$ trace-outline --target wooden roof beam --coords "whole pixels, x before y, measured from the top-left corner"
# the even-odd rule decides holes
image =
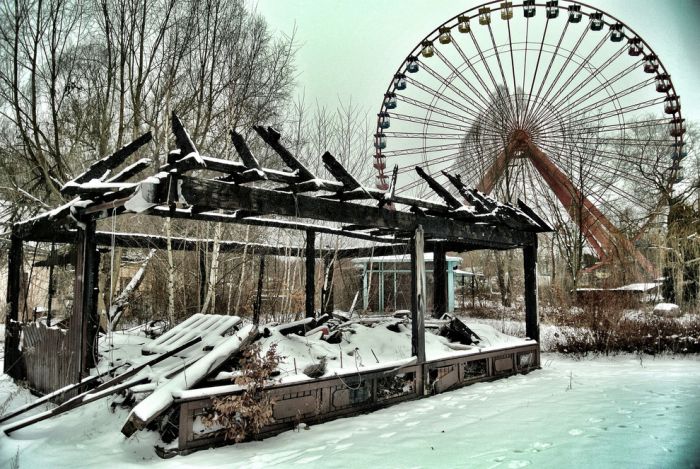
[[[258,134],[281,158],[288,167],[297,172],[298,175],[301,182],[309,180],[316,179],[316,176],[287,149],[281,142],[281,134],[271,127],[264,128],[261,126],[254,126],[253,128]]]
[[[81,174],[65,184],[61,190],[61,193],[64,193],[64,188],[73,186],[77,184],[82,184],[95,179],[104,178],[107,172],[119,166],[130,156],[143,146],[151,141],[152,137],[151,132],[147,132],[110,155],[103,158],[92,164]]]
[[[345,190],[354,190],[362,187],[362,185],[356,180],[354,176],[347,171],[344,167],[330,152],[326,151],[322,156],[322,160],[324,165],[333,176],[336,179],[343,184]]]
[[[232,143],[243,163],[247,168],[263,170],[258,161],[252,153],[245,140],[241,134],[240,134],[233,129],[230,131],[230,135]]]
[[[273,219],[249,216],[247,211],[239,210],[233,213],[222,213],[214,211],[202,211],[198,212],[190,209],[181,208],[171,209],[169,207],[160,205],[154,207],[144,214],[155,216],[205,221],[232,223],[273,228],[300,230],[307,231],[305,230],[312,229],[319,233],[334,235],[374,242],[385,243],[393,243],[397,241],[392,238],[383,238],[363,233],[358,233],[320,225],[311,225],[307,223],[296,222],[287,220]],[[244,212],[245,216],[239,216],[238,212]]]
[[[482,243],[486,246],[493,245],[523,245],[529,243],[529,237],[524,233],[501,226],[496,227],[479,224],[464,224],[447,218],[419,215],[378,207],[374,207],[302,195],[294,195],[256,187],[251,187],[189,177],[183,177],[181,185],[181,201],[191,206],[207,207],[212,210],[218,209],[231,210],[242,209],[256,211],[261,213],[346,223],[365,224],[379,229],[383,228],[408,232],[412,232],[421,224],[424,228],[427,236],[434,238],[442,238]]]
[[[460,201],[455,198],[452,194],[441,185],[433,178],[424,171],[420,166],[416,166],[415,170],[420,177],[425,180],[428,185],[437,195],[441,197],[450,208],[454,209],[459,208],[464,206]]]

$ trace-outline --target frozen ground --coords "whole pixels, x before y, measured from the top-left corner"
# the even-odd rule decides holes
[[[362,416],[337,420],[296,432],[290,431],[268,440],[209,450],[161,461],[152,450],[156,435],[145,431],[126,441],[119,432],[127,411],[109,412],[107,401],[95,403],[0,438],[0,467],[8,467],[18,453],[19,468],[52,467],[182,468],[187,467],[323,467],[365,468],[370,467],[456,467],[501,468],[536,467],[655,468],[700,467],[700,358],[667,357],[654,359],[629,356],[576,360],[559,355],[542,354],[543,368],[530,374],[472,386],[425,399],[402,404]],[[8,409],[21,405],[28,397],[4,376],[0,377],[0,405],[12,394]]]

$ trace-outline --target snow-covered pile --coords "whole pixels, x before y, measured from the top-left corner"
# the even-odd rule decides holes
[[[659,303],[654,306],[653,312],[659,315],[666,316],[676,316],[680,315],[680,311],[679,306],[673,303]]]
[[[390,321],[369,326],[359,323],[352,324],[344,329],[342,342],[338,344],[331,344],[322,339],[322,332],[304,336],[293,334],[283,335],[272,328],[270,337],[260,339],[261,348],[264,353],[275,343],[277,352],[283,358],[279,366],[282,380],[295,374],[300,375],[306,366],[319,363],[321,359],[326,358],[326,376],[350,370],[354,371],[383,364],[390,364],[412,357],[411,334],[410,324],[397,323]],[[481,339],[478,344],[471,346],[450,343],[448,339],[426,331],[425,338],[426,360],[433,360],[468,353],[476,353],[490,349],[531,343],[522,339],[506,335],[486,324],[468,324]],[[399,332],[387,328],[388,324],[395,324]]]

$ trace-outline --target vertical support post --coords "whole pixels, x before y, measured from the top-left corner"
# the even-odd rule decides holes
[[[259,270],[256,298],[253,310],[253,324],[258,325],[259,323],[261,309],[262,299],[262,293],[264,280],[265,262],[265,255],[261,253],[260,257]]]
[[[207,270],[206,265],[207,247],[207,243],[200,243],[198,251],[198,270],[199,274],[198,297],[198,304],[197,311],[201,312],[203,307],[206,295],[207,287]]]
[[[411,275],[412,283],[411,300],[412,306],[411,316],[412,322],[412,355],[417,357],[417,363],[421,368],[421,377],[419,381],[418,390],[420,395],[424,394],[427,381],[427,374],[424,365],[426,357],[425,354],[425,332],[424,319],[426,311],[426,278],[424,258],[424,234],[422,226],[419,225],[415,232],[411,242],[410,250],[411,254]]]
[[[97,301],[97,280],[99,260],[95,241],[95,219],[89,219],[84,222],[84,227],[78,227],[76,241],[76,260],[74,286],[73,313],[70,321],[69,340],[72,360],[77,380],[81,380],[90,367],[94,366],[94,361],[96,353],[96,341],[99,322],[96,305]]]
[[[526,332],[526,336],[531,339],[539,342],[539,327],[538,304],[537,279],[537,235],[533,233],[533,240],[531,244],[523,248],[524,280],[524,288]]]
[[[334,277],[335,261],[331,252],[330,251],[328,256],[324,257],[324,279],[321,302],[321,313],[332,313],[334,309],[334,298],[333,283]]]
[[[448,261],[447,264],[447,311],[452,314],[455,310],[455,274],[453,266],[453,262]]]
[[[50,256],[51,261],[49,266],[48,281],[48,289],[47,312],[47,327],[51,327],[53,297],[55,293],[53,277],[54,277],[55,250],[55,245],[52,241],[51,247]]]
[[[368,308],[369,296],[369,284],[367,264],[364,264],[363,269],[362,279],[363,289],[362,293],[363,301],[363,309],[365,312]]]
[[[433,306],[433,318],[439,318],[448,310],[446,273],[447,267],[445,247],[442,243],[436,242],[433,254],[433,275],[434,283]]]
[[[307,230],[305,252],[306,260],[306,274],[305,297],[305,315],[307,318],[311,318],[315,317],[315,231],[311,230]]]
[[[476,276],[474,272],[472,272],[471,283],[471,290],[472,304],[472,308],[475,308],[475,292],[476,290],[475,286]]]
[[[384,263],[380,261],[378,272],[379,277],[378,278],[378,313],[385,313],[385,296],[384,273]]]
[[[4,355],[4,372],[16,379],[24,379],[24,375],[21,360],[20,342],[21,328],[19,322],[19,303],[21,282],[23,255],[23,243],[22,239],[13,233],[10,238],[11,242],[8,258],[8,272],[6,302],[7,300],[6,321]]]
[[[396,266],[394,267],[393,278],[393,309],[395,313],[397,309],[397,277]]]

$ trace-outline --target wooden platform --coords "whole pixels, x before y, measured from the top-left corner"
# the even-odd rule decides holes
[[[494,380],[520,373],[525,373],[540,367],[539,345],[533,341],[531,345],[498,348],[478,353],[471,352],[444,359],[427,361],[423,366],[412,364],[402,366],[390,365],[356,373],[307,380],[302,382],[274,385],[267,389],[275,401],[273,413],[274,421],[263,429],[260,436],[267,437],[292,429],[299,423],[316,424],[347,416],[364,413],[405,401],[440,393],[478,382]],[[211,411],[213,398],[236,394],[225,391],[227,386],[195,389],[175,398],[175,405],[179,407],[179,436],[176,449],[159,451],[160,455],[166,457],[176,454],[188,454],[192,451],[231,443],[224,440],[222,432],[206,429],[201,422],[201,417]],[[427,374],[427,390],[420,389],[423,373]]]

